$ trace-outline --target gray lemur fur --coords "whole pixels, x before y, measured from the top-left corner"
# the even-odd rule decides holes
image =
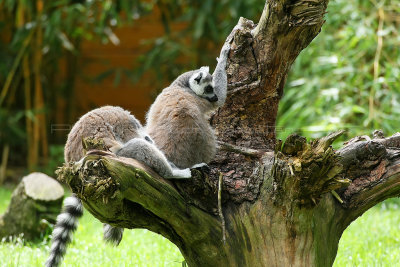
[[[157,147],[164,153],[168,160],[172,162],[179,168],[187,168],[201,162],[208,163],[213,159],[216,153],[216,140],[214,132],[209,122],[209,118],[213,111],[225,103],[227,92],[227,86],[226,63],[230,47],[229,43],[225,43],[218,59],[218,63],[212,76],[208,72],[208,67],[203,67],[198,70],[190,71],[181,75],[168,87],[163,90],[158,96],[148,112],[146,118],[147,118],[146,131],[154,141]]]
[[[141,161],[154,170],[160,175],[165,178],[191,178],[190,168],[182,170],[174,168],[168,161],[165,156],[153,143],[153,141],[145,131],[143,127],[137,119],[127,111],[120,107],[110,106],[105,106],[93,110],[83,115],[73,127],[68,136],[64,152],[65,162],[78,161],[84,156],[84,151],[82,145],[82,139],[86,137],[102,138],[106,147],[119,156],[134,158]],[[131,151],[126,147],[132,147]]]
[[[78,161],[85,155],[82,145],[82,139],[86,137],[102,138],[107,149],[113,150],[133,138],[145,138],[145,133],[142,126],[138,120],[127,111],[119,107],[111,106],[105,106],[91,111],[82,116],[75,124],[68,135],[68,136],[64,151],[64,156],[65,162]]]
[[[213,111],[224,104],[227,92],[226,64],[230,45],[226,42],[223,47],[214,74],[210,75],[208,67],[203,67],[197,70],[187,72],[179,76],[169,87],[165,88],[152,105],[147,115],[147,124],[144,129],[138,120],[128,112],[118,107],[108,106],[93,110],[85,115],[75,124],[70,133],[65,148],[65,162],[80,160],[84,155],[81,138],[88,137],[102,138],[107,148],[118,156],[131,157],[143,162],[165,178],[190,178],[190,167],[200,166],[212,160],[216,152],[216,142],[214,133],[208,121],[209,117]],[[73,194],[66,201],[63,212],[58,216],[56,225],[54,230],[50,255],[46,263],[46,267],[57,267],[65,253],[66,245],[70,240],[72,233],[76,228],[77,221],[83,211],[82,202]],[[118,245],[122,238],[123,229],[104,224],[104,240]]]

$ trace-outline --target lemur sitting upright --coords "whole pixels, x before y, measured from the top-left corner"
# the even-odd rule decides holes
[[[209,67],[203,67],[198,70],[190,71],[181,75],[168,87],[163,90],[157,97],[146,116],[147,122],[145,127],[147,132],[154,141],[156,146],[164,153],[168,160],[175,164],[178,168],[187,168],[195,164],[203,162],[208,163],[213,159],[216,153],[216,140],[214,132],[209,122],[209,119],[212,112],[225,103],[227,92],[227,83],[226,66],[230,45],[227,41],[221,50],[217,65],[212,76],[208,73]]]
[[[119,156],[135,158],[153,169],[164,178],[190,178],[190,167],[200,163],[207,163],[215,156],[216,150],[215,135],[208,121],[210,113],[225,102],[227,90],[226,64],[230,47],[228,42],[223,47],[214,74],[210,75],[208,67],[203,67],[198,70],[187,72],[179,76],[170,86],[163,90],[151,107],[147,115],[147,124],[144,129],[138,120],[128,112],[121,108],[108,106],[96,109],[86,114],[75,124],[70,133],[65,148],[65,162],[80,160],[84,155],[81,140],[85,137],[95,137],[103,139],[107,148]],[[53,233],[50,255],[46,263],[46,267],[57,267],[65,253],[67,245],[70,241],[72,233],[76,230],[78,218],[83,215],[83,207],[81,201],[73,194],[65,200],[63,211],[57,218],[57,222]],[[123,229],[104,224],[104,239],[118,245],[122,237]]]
[[[156,146],[163,152],[172,165],[181,168],[189,168],[201,163],[209,163],[214,157],[216,153],[216,140],[214,132],[209,122],[209,118],[212,112],[225,103],[227,92],[227,84],[226,65],[230,48],[230,44],[226,42],[221,50],[217,65],[212,76],[209,72],[209,67],[202,67],[198,70],[190,71],[181,75],[168,87],[161,92],[151,106],[147,114],[146,119],[147,123],[145,127],[146,131],[154,141]],[[120,242],[122,235],[118,234],[118,230],[110,226],[105,226],[104,239],[116,244]],[[128,157],[136,158],[135,155],[129,153],[129,151],[136,151],[136,147],[135,142],[127,142],[121,150]],[[120,155],[118,151],[116,154]]]

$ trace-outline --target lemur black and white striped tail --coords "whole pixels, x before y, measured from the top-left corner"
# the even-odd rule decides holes
[[[83,206],[81,200],[73,194],[73,195],[65,199],[62,213],[58,215],[55,227],[52,233],[52,244],[50,250],[50,254],[45,264],[46,267],[58,267],[66,251],[66,248],[71,239],[73,232],[77,229],[78,220],[83,214]]]

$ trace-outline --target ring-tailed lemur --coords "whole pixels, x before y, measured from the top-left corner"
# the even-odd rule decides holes
[[[188,72],[181,75],[167,88],[159,95],[147,114],[147,124],[146,129],[154,135],[156,148],[138,121],[128,112],[116,107],[103,107],[96,111],[102,110],[105,114],[98,114],[94,110],[83,116],[72,129],[67,141],[65,151],[65,158],[66,162],[79,160],[83,155],[83,149],[81,143],[82,137],[89,136],[102,138],[108,148],[119,156],[131,157],[142,161],[165,178],[190,178],[190,167],[203,162],[207,163],[214,157],[216,150],[216,143],[214,133],[208,121],[211,112],[225,103],[227,88],[226,63],[230,47],[229,43],[225,43],[222,50],[214,74],[210,75],[208,67],[203,67],[198,70]],[[65,249],[72,233],[76,228],[76,222],[83,212],[74,212],[77,210],[82,211],[82,202],[74,195],[66,199],[66,205],[76,203],[76,210],[64,207],[64,213],[60,214],[54,231],[50,256],[46,263],[47,267],[56,267],[65,253]],[[123,229],[104,224],[104,239],[118,245],[122,237]],[[177,169],[176,166],[186,169]],[[114,119],[108,121],[109,117]],[[88,118],[86,122],[83,118]]]
[[[79,161],[84,155],[84,150],[82,146],[82,139],[85,137],[91,137],[102,138],[106,148],[120,156],[129,157],[134,158],[144,163],[165,178],[191,178],[191,173],[189,168],[183,169],[179,169],[169,163],[165,156],[153,143],[150,137],[145,133],[144,129],[138,120],[127,111],[119,107],[110,106],[106,106],[91,111],[80,118],[69,133],[65,147],[64,156],[66,162]],[[73,195],[65,199],[62,213],[57,218],[56,224],[52,236],[52,244],[50,250],[50,255],[44,266],[51,267],[58,266],[66,250],[66,246],[70,241],[72,233],[76,230],[78,219],[83,215],[83,208],[82,203],[78,197]],[[103,232],[105,241],[118,245],[122,237],[123,229],[104,224]]]
[[[157,97],[146,116],[147,120],[146,131],[154,141],[157,147],[164,153],[168,160],[172,162],[179,168],[187,168],[197,163],[203,162],[208,163],[214,158],[216,151],[216,140],[214,132],[209,122],[209,118],[212,112],[225,103],[227,92],[227,83],[226,66],[230,45],[227,41],[221,50],[217,65],[212,75],[208,73],[208,67],[203,67],[198,70],[187,72],[181,75],[168,87],[163,90]]]

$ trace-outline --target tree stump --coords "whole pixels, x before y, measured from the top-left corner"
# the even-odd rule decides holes
[[[35,172],[25,176],[14,191],[9,205],[6,212],[0,218],[0,239],[5,237],[23,234],[25,240],[33,240],[42,237],[48,227],[48,222],[55,223],[56,218],[61,209],[64,194],[64,190],[60,184],[54,179],[42,173]]]

